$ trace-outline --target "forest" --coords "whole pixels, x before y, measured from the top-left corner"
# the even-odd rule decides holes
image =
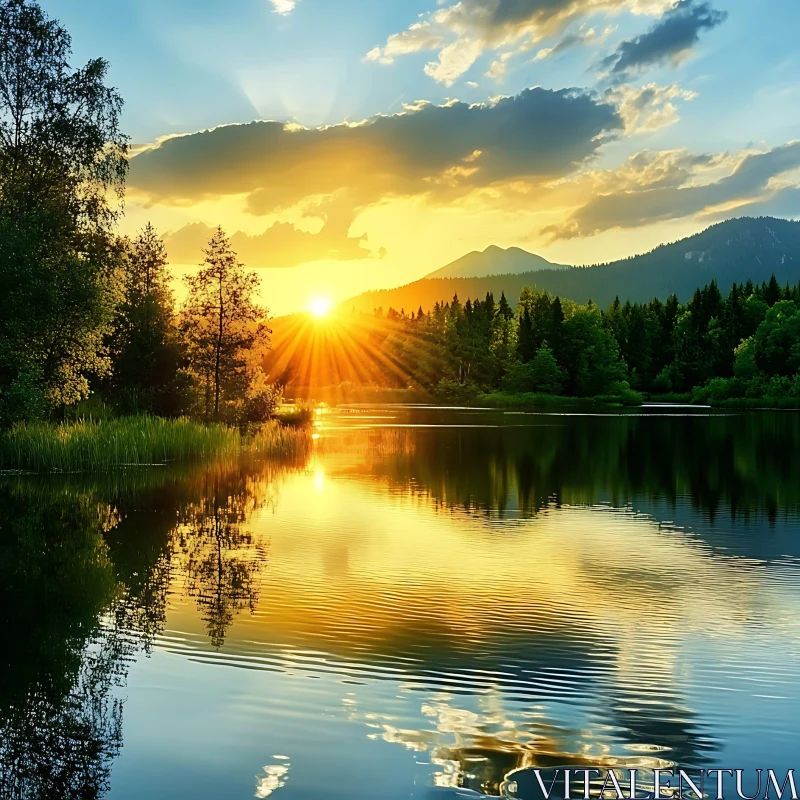
[[[409,370],[409,383],[430,388],[443,401],[466,401],[477,399],[502,405],[565,397],[636,404],[649,397],[725,405],[800,406],[800,286],[779,285],[774,275],[769,282],[737,284],[723,297],[715,281],[696,291],[690,301],[682,305],[674,294],[664,302],[656,298],[645,304],[615,301],[604,311],[591,301],[583,306],[541,290],[523,289],[516,309],[512,309],[503,294],[497,302],[490,293],[483,299],[438,303],[427,313],[421,308],[414,314],[376,309],[375,314],[395,324],[394,330],[383,346],[392,359]]]

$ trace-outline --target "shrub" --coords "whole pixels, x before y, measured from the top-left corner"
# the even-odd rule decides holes
[[[480,393],[480,388],[473,383],[469,382],[462,383],[455,381],[443,378],[437,385],[434,390],[434,394],[437,400],[446,403],[466,403],[474,400]]]

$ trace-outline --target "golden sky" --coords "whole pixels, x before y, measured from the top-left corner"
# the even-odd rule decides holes
[[[101,0],[49,0],[43,4],[73,32],[76,56],[104,54],[112,63],[111,77],[127,101],[124,124],[134,142],[123,229],[133,232],[151,220],[164,235],[178,274],[194,268],[212,228],[222,224],[245,264],[260,270],[265,302],[277,315],[305,307],[315,295],[343,300],[364,290],[406,284],[477,248],[518,246],[560,263],[596,263],[621,258],[691,234],[727,216],[767,214],[790,217],[800,213],[800,146],[797,136],[798,54],[792,36],[800,17],[795,0],[774,0],[767,15],[749,0],[459,0],[235,0],[231,2],[119,0],[128,23],[122,33]],[[115,53],[105,50],[111,28],[115,31]]]

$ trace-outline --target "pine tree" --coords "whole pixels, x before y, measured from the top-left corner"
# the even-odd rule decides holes
[[[522,313],[519,322],[517,348],[517,352],[518,356],[522,362],[528,362],[534,357],[536,350],[534,346],[534,337],[533,326],[530,312],[527,306],[522,309]]]
[[[771,307],[781,300],[781,289],[774,273],[773,273],[768,284],[764,287],[763,297],[764,301]]]
[[[126,247],[123,283],[124,297],[119,307],[114,332],[109,340],[113,372],[105,387],[105,393],[109,400],[126,412],[146,411],[169,416],[183,412],[188,382],[180,372],[184,356],[184,351],[175,322],[173,296],[171,292],[167,258],[163,243],[149,222],[142,232]]]
[[[204,251],[205,259],[197,274],[186,278],[189,295],[184,309],[181,327],[188,344],[190,365],[206,386],[206,415],[220,420],[227,409],[235,409],[252,390],[261,368],[252,363],[252,356],[257,349],[268,345],[271,332],[264,323],[268,312],[256,304],[254,297],[260,282],[255,273],[245,271],[220,226]]]

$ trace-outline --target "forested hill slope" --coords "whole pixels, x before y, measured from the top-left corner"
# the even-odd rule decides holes
[[[788,283],[796,284],[800,279],[800,222],[771,218],[738,218],[719,223],[696,235],[674,243],[660,246],[649,253],[604,265],[474,278],[426,278],[396,289],[368,292],[342,304],[343,308],[371,313],[375,308],[415,311],[420,305],[427,311],[438,301],[449,300],[456,292],[461,299],[482,297],[491,291],[497,299],[503,291],[511,305],[515,304],[523,287],[533,286],[580,303],[592,300],[603,308],[611,304],[617,295],[623,301],[647,301],[655,297],[664,299],[674,292],[682,302],[688,300],[696,289],[716,279],[722,292],[727,292],[733,283],[768,281],[773,272],[781,284]]]

